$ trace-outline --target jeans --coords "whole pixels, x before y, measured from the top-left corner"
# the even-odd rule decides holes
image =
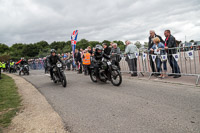
[[[163,63],[163,67],[164,71],[167,71],[167,66],[166,61],[162,62],[160,58],[157,57],[156,60],[157,72],[162,72],[162,65]]]
[[[153,61],[151,55],[149,55],[150,63],[150,67],[151,65],[152,72],[156,72],[155,66]]]
[[[172,69],[172,73],[178,73],[179,74],[180,73],[180,69],[177,62],[172,55],[169,55],[168,58],[169,63]]]

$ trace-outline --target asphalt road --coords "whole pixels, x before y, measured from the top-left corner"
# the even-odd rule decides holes
[[[200,133],[200,88],[192,87],[181,85],[169,84],[143,80],[133,79],[123,79],[123,84],[119,87],[115,87],[110,83],[93,83],[88,76],[81,75],[74,72],[66,72],[68,84],[66,88],[64,88],[58,84],[54,84],[47,75],[44,75],[44,71],[30,71],[31,75],[23,77],[33,84],[45,97],[62,118],[68,130],[73,133],[191,133]]]

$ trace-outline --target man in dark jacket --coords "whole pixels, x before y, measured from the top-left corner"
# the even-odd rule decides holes
[[[174,78],[178,78],[181,77],[180,73],[180,69],[176,60],[174,59],[173,54],[176,54],[177,52],[178,51],[174,48],[176,47],[176,43],[175,39],[171,34],[170,30],[165,30],[164,34],[166,38],[165,41],[165,49],[167,49],[168,56],[168,60],[170,65],[172,69],[172,73],[174,73],[169,75],[170,76],[174,76]]]
[[[59,60],[60,64],[61,62],[64,67],[65,65],[63,61],[62,61],[58,55],[56,55],[56,50],[52,49],[51,50],[51,54],[48,58],[47,56],[47,65],[50,69],[51,80],[52,79],[53,81],[53,66],[55,66]]]
[[[111,56],[112,64],[116,65],[119,69],[120,71],[120,65],[119,63],[121,59],[120,55],[121,53],[119,46],[118,48],[116,43],[113,43],[112,46],[111,52]]]
[[[156,34],[154,30],[150,30],[150,33],[148,46],[148,50],[150,50],[154,44],[153,41],[154,38],[157,37],[160,39],[160,43],[161,41],[164,45],[164,41],[161,36],[157,35]],[[153,61],[151,55],[149,55],[151,70],[152,68],[152,72],[156,72],[155,66]],[[149,53],[152,54],[154,54],[154,52]]]
[[[111,52],[111,48],[107,46],[109,45],[105,43],[102,44],[104,49],[104,54],[108,55],[109,56]]]
[[[78,73],[79,74],[83,73],[82,72],[82,62],[81,53],[77,50],[79,49],[75,49],[75,52],[74,57],[76,62],[76,66],[77,65],[79,70]]]

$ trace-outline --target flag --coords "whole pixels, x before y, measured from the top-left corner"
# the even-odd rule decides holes
[[[135,53],[135,54],[135,55],[137,59],[139,54],[137,53]]]
[[[167,59],[167,54],[163,55],[161,55],[161,59],[162,61],[166,61]]]
[[[177,61],[179,60],[179,54],[173,54],[174,59]]]
[[[186,52],[188,56],[188,58],[189,56],[192,61],[193,59],[193,50],[188,51]]]
[[[73,63],[75,66],[74,57],[75,51],[77,39],[78,34],[78,30],[74,30],[72,34],[71,35],[71,43],[73,55]]]
[[[147,54],[145,53],[143,53],[143,60],[145,60],[147,56]]]
[[[157,55],[151,55],[153,62],[155,62],[156,56]]]

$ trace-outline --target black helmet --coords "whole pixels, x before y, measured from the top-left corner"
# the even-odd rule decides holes
[[[102,50],[103,52],[103,47],[101,45],[97,44],[95,48],[97,50],[95,51]]]
[[[51,49],[51,53],[56,53],[56,50],[55,49]]]

